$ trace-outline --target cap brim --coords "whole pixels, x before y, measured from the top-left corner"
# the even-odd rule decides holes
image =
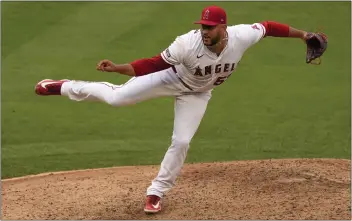
[[[218,23],[206,20],[200,20],[193,23],[196,24],[201,24],[205,25],[214,26],[218,25]]]

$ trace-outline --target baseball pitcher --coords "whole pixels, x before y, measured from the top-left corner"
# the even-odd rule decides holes
[[[99,101],[117,107],[135,104],[150,99],[163,96],[175,96],[174,117],[174,126],[170,145],[161,164],[159,172],[146,192],[146,204],[144,209],[145,213],[158,213],[161,209],[161,200],[165,193],[175,185],[175,181],[184,163],[192,139],[199,126],[207,107],[208,102],[211,97],[212,90],[225,82],[237,68],[245,51],[252,46],[268,36],[297,38],[303,40],[307,47],[306,56],[306,63],[315,63],[323,54],[327,47],[327,38],[325,34],[308,32],[296,29],[287,25],[271,21],[267,21],[250,24],[227,25],[227,18],[225,10],[216,6],[211,6],[203,9],[200,20],[194,23],[201,27],[179,36],[161,53],[151,58],[136,60],[127,64],[116,64],[109,60],[102,60],[97,65],[97,70],[105,72],[116,72],[133,77],[123,85],[116,85],[106,82],[91,82],[76,80],[57,80],[45,79],[36,84],[35,91],[37,95],[60,95],[65,96],[74,101]]]

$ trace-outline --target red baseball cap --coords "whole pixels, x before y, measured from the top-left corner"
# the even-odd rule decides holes
[[[198,21],[193,24],[201,24],[213,26],[220,24],[227,24],[227,18],[225,10],[220,7],[216,6],[210,6],[203,9],[201,17],[201,20]]]

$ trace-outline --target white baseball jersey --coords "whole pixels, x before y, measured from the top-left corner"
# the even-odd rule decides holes
[[[168,63],[175,66],[177,72],[177,76],[194,91],[205,91],[210,90],[224,82],[235,70],[245,51],[265,36],[265,27],[259,23],[255,23],[253,24],[242,24],[227,27],[228,39],[227,45],[218,57],[216,53],[211,52],[203,43],[200,30],[193,30],[183,35],[177,37],[173,43],[165,50],[161,54],[162,58]]]

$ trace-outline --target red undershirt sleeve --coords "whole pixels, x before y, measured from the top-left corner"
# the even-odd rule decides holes
[[[289,26],[285,24],[278,23],[273,21],[265,21],[260,23],[265,27],[266,31],[265,35],[264,37],[268,36],[277,37],[288,37],[289,35]]]
[[[136,60],[130,63],[132,66],[135,72],[136,76],[140,76],[145,75],[167,69],[174,66],[164,61],[160,54],[158,55],[151,58],[147,58]]]

